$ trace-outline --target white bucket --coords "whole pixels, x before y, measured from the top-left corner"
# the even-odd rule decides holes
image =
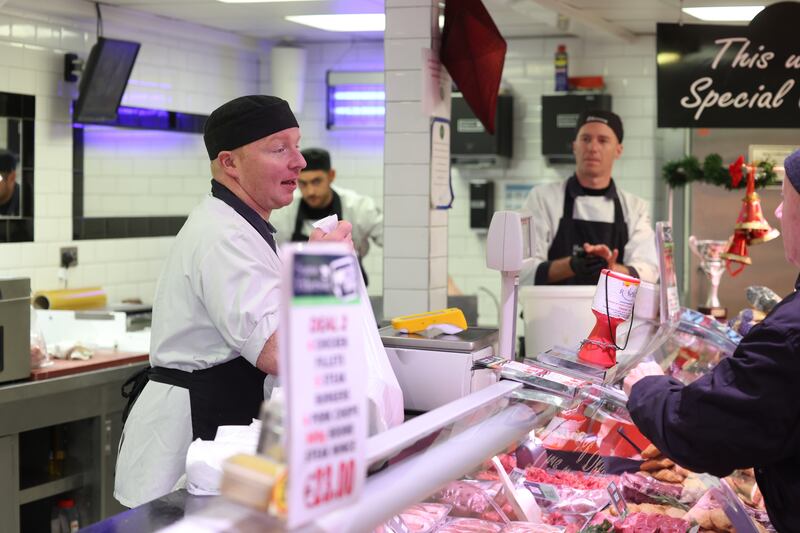
[[[574,286],[537,286],[520,286],[520,299],[524,323],[526,357],[532,357],[555,346],[559,346],[575,350],[595,324],[595,318],[591,311],[591,307],[596,287],[592,285]]]

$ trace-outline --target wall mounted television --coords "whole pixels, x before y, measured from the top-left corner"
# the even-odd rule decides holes
[[[79,96],[73,107],[73,123],[116,121],[119,106],[141,45],[136,42],[98,37],[98,41],[92,48],[81,77],[79,88]]]

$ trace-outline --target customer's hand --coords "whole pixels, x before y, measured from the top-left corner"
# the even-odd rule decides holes
[[[629,397],[633,385],[643,378],[649,376],[654,376],[663,375],[663,371],[659,365],[654,362],[643,362],[638,365],[629,371],[623,382],[623,390]]]
[[[350,248],[353,249],[352,234],[352,223],[345,221],[339,221],[335,229],[327,234],[322,230],[318,228],[313,229],[308,241],[339,242],[344,242],[349,244]]]
[[[608,264],[606,260],[596,255],[591,255],[584,253],[578,253],[571,256],[569,262],[570,269],[572,270],[575,275],[588,276],[599,274],[602,269],[607,268]]]

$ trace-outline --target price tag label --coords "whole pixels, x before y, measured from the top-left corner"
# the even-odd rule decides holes
[[[624,519],[627,515],[627,506],[623,496],[614,482],[610,482],[607,488],[611,499],[612,506],[613,504],[618,513],[618,515]]]
[[[547,500],[554,502],[559,502],[559,497],[557,491],[553,485],[526,481],[524,484],[527,489],[533,494],[535,498]]]
[[[286,390],[287,450],[288,462],[287,527],[291,529],[356,499],[366,477],[365,452],[367,409],[365,383],[366,362],[363,351],[363,332],[360,326],[359,273],[354,257],[342,244],[310,243],[304,246],[291,245],[283,248],[284,279],[279,340],[281,381]]]

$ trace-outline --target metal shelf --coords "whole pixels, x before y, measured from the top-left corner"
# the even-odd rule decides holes
[[[70,475],[48,482],[33,486],[19,491],[19,503],[22,505],[47,498],[56,495],[83,487],[85,483],[85,473],[77,473],[79,474]]]

